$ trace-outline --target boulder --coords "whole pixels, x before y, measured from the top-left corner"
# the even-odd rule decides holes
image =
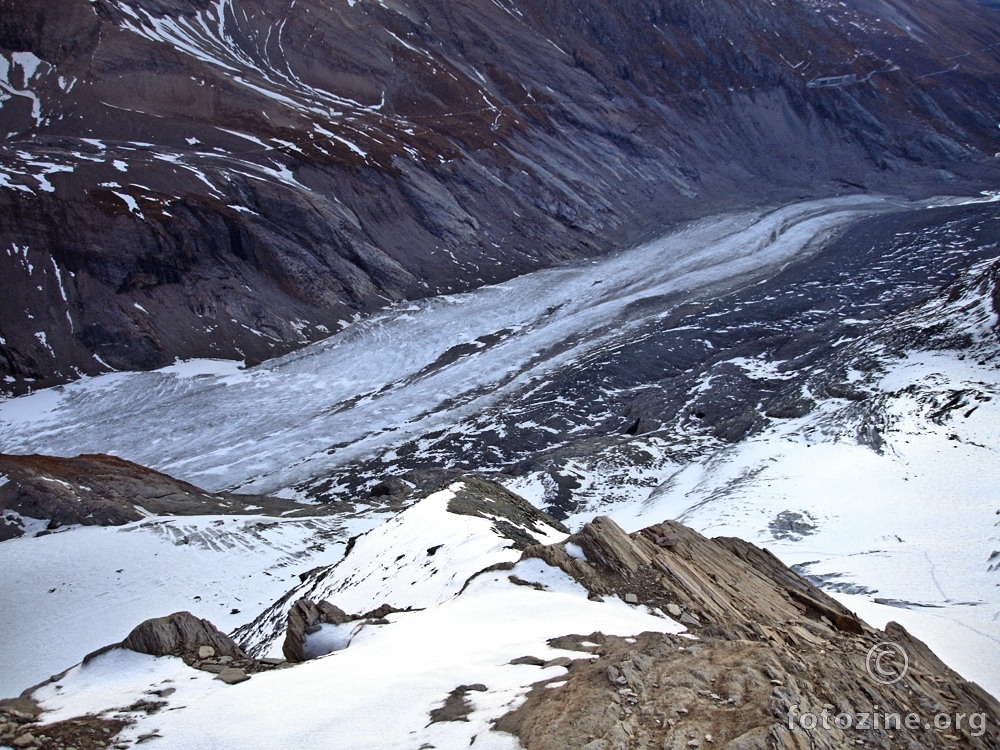
[[[243,670],[238,668],[228,667],[218,673],[215,679],[220,680],[231,685],[242,683],[250,679],[250,676]]]
[[[156,656],[179,656],[190,662],[196,660],[202,648],[207,647],[213,649],[213,654],[219,656],[229,656],[241,660],[250,660],[249,656],[227,635],[218,630],[210,621],[198,618],[189,612],[183,611],[163,617],[146,620],[135,628],[131,632],[122,643],[122,647],[135,651]]]
[[[288,623],[282,650],[286,660],[293,663],[305,661],[304,646],[306,635],[322,624],[340,625],[357,619],[329,602],[323,601],[316,603],[308,599],[299,599],[292,607],[288,615]]]

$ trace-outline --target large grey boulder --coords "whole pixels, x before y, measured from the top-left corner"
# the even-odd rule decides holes
[[[208,646],[214,649],[214,654],[218,657],[228,656],[242,661],[251,659],[230,637],[217,629],[210,621],[198,618],[188,611],[182,611],[163,617],[146,620],[131,631],[120,646],[142,653],[158,656],[179,656],[188,661],[196,660],[201,647]]]

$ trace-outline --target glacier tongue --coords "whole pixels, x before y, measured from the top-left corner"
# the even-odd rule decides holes
[[[597,346],[677,306],[753,282],[811,251],[819,240],[855,219],[899,207],[884,199],[852,196],[793,205],[774,211],[727,215],[695,223],[631,251],[590,263],[539,272],[475,292],[398,305],[302,351],[242,372],[188,378],[174,371],[110,374],[0,403],[0,451],[75,454],[82,451],[113,453],[214,490],[224,488],[271,494],[356,462],[391,452],[394,447],[481,414],[502,397],[522,391],[532,379],[567,366]]]

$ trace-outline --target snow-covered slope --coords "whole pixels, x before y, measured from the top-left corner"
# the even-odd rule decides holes
[[[782,424],[744,443],[677,471],[644,504],[620,509],[620,522],[641,525],[660,518],[677,518],[707,534],[737,536],[766,546],[787,563],[820,580],[827,590],[863,595],[868,600],[939,615],[960,623],[965,632],[948,635],[964,642],[965,657],[952,665],[994,692],[1000,692],[1000,602],[996,553],[1000,545],[1000,495],[995,486],[995,472],[1000,463],[1000,383],[995,370],[963,365],[955,359],[930,354],[911,358],[893,368],[876,386],[890,395],[882,415],[890,424],[879,432],[884,442],[880,453],[858,441],[844,404],[825,404],[812,416]],[[929,418],[963,389],[971,398],[942,425]],[[913,630],[937,647],[936,641],[915,626]],[[906,622],[903,614],[889,616]]]
[[[419,587],[425,607],[358,622],[337,650],[299,664],[251,664],[234,686],[214,677],[201,659],[188,665],[175,656],[154,657],[113,647],[32,691],[19,705],[40,713],[37,724],[2,730],[5,738],[20,745],[26,732],[48,733],[63,723],[113,722],[114,746],[127,749],[150,741],[163,748],[264,748],[316,745],[333,748],[519,748],[696,747],[691,741],[724,747],[769,747],[783,737],[782,746],[836,748],[864,744],[891,750],[919,735],[922,747],[951,747],[953,739],[914,728],[909,736],[795,723],[797,717],[838,699],[844,707],[864,707],[872,701],[892,712],[947,705],[971,722],[960,731],[976,749],[990,750],[1000,716],[1000,703],[951,670],[901,628],[874,630],[764,551],[738,539],[711,540],[673,521],[628,534],[608,518],[599,518],[565,542],[530,546],[520,560],[486,567],[455,594],[448,576],[424,576]],[[386,542],[403,542],[415,552],[436,541],[443,560],[472,569],[472,557],[463,560],[462,547],[503,544],[512,527],[504,525],[526,507],[505,495],[478,497],[478,510],[496,509],[493,519],[454,513],[459,505],[469,511],[474,480],[468,479],[428,498],[355,543],[360,559],[371,561],[389,596],[403,596],[414,571],[404,559],[388,564]],[[891,686],[875,682],[863,667],[863,654],[889,637],[896,639],[912,654],[912,670]],[[367,607],[382,593],[362,580],[372,568],[353,566],[347,556],[339,594]],[[687,633],[666,611],[691,627]]]
[[[348,538],[378,523],[378,516],[361,521],[327,517],[285,520],[272,517],[207,517],[155,518],[111,528],[75,527],[41,537],[25,537],[0,543],[0,632],[0,695],[14,695],[79,661],[86,653],[121,639],[140,621],[179,610],[189,610],[227,630],[250,621],[264,607],[299,581],[298,575],[318,565],[330,565],[341,557]]]
[[[443,748],[475,747],[514,749],[520,745],[512,736],[490,732],[490,721],[511,710],[535,682],[566,674],[563,666],[510,665],[510,661],[530,654],[544,660],[581,654],[553,649],[546,640],[573,633],[632,634],[645,631],[676,632],[683,629],[672,621],[618,601],[590,602],[584,589],[566,575],[536,560],[522,562],[511,571],[479,576],[461,596],[422,611],[389,615],[389,625],[365,627],[346,649],[290,669],[257,675],[247,683],[230,688],[174,658],[157,658],[118,651],[103,655],[38,693],[50,721],[96,710],[132,705],[139,696],[169,686],[177,689],[167,700],[168,709],[150,716],[133,714],[139,721],[120,736],[128,741],[156,732],[158,747],[192,750],[238,747],[249,749],[319,745],[328,747],[380,750],[433,746]],[[431,711],[441,707],[451,692],[462,686],[481,686],[489,692],[468,691],[467,696],[473,709],[467,721],[431,722]],[[538,584],[541,589],[511,583],[509,575]]]
[[[329,601],[349,613],[365,613],[387,604],[396,609],[428,608],[455,597],[475,574],[494,564],[515,562],[526,545],[560,542],[567,533],[553,526],[554,521],[544,516],[521,499],[477,478],[469,477],[415,503],[411,507],[352,542],[345,558],[329,569],[311,571],[302,584],[291,589],[253,621],[234,633],[242,646],[255,655],[279,656],[290,606],[300,598]]]
[[[565,675],[565,664],[538,665],[560,656],[580,657],[580,651],[558,649],[547,640],[576,633],[584,653],[597,646],[586,642],[586,634],[598,631],[626,636],[645,631],[677,633],[684,628],[651,607],[629,605],[616,597],[594,602],[580,583],[536,558],[518,562],[521,549],[533,542],[553,543],[566,537],[526,503],[472,477],[429,496],[353,542],[351,551],[337,566],[310,575],[305,586],[291,589],[293,596],[325,597],[348,610],[368,611],[385,602],[418,608],[354,628],[347,647],[289,669],[255,674],[249,682],[231,688],[173,657],[154,658],[116,649],[97,657],[34,693],[45,710],[45,721],[106,712],[136,720],[118,739],[128,744],[145,735],[158,734],[157,745],[166,748],[269,748],[316,744],[344,748],[464,747],[518,748],[511,736],[491,732],[490,722],[520,703],[532,683]],[[470,701],[468,719],[435,722],[433,714],[456,689]],[[155,691],[166,703],[154,712],[132,706]],[[541,662],[512,664],[512,659],[533,656]],[[490,571],[498,563],[508,563],[505,570]]]

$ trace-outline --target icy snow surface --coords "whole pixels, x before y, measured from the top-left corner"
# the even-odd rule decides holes
[[[350,522],[330,517],[282,520],[271,517],[207,517],[153,518],[118,527],[77,527],[38,538],[26,536],[0,543],[0,633],[0,697],[14,695],[80,661],[88,652],[124,638],[141,621],[184,609],[209,620],[225,631],[254,618],[262,609],[298,582],[298,574],[321,564],[332,564],[341,558],[347,538],[378,524],[379,518]]]
[[[461,481],[423,499],[356,540],[351,552],[332,569],[302,585],[264,616],[260,625],[239,632],[240,640],[252,655],[280,657],[288,609],[299,598],[330,601],[349,613],[365,613],[386,603],[398,609],[431,607],[455,597],[475,574],[494,564],[517,562],[521,552],[496,529],[496,518],[451,513],[448,505],[466,485]],[[567,535],[543,522],[524,530],[539,543],[548,544],[562,541]],[[340,638],[351,629],[347,628],[327,635]]]

